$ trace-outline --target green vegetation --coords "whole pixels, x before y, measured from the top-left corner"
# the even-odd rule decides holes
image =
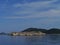
[[[54,28],[50,29],[47,31],[47,34],[60,34],[60,29]]]
[[[42,29],[34,28],[27,28],[29,29],[25,29],[25,30],[21,32],[33,32],[31,31],[36,32],[41,32],[46,33],[47,30],[46,29]]]
[[[44,29],[32,28],[28,28],[20,32],[15,32],[7,33],[1,32],[0,35],[12,35],[13,37],[13,33],[15,35],[35,35],[48,34],[60,34],[60,29],[54,28],[47,30],[48,29]]]
[[[54,28],[47,30],[48,29],[44,29],[32,28],[27,28],[29,29],[25,29],[25,30],[21,32],[29,32],[33,31],[36,32],[40,32],[38,31],[48,34],[60,34],[60,29]]]

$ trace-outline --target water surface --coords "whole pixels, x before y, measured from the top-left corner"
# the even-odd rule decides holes
[[[51,35],[39,36],[10,36],[0,35],[0,45],[60,45],[60,35],[54,34],[56,35]]]

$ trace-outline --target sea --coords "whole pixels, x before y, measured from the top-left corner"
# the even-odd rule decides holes
[[[60,35],[58,34],[46,34],[48,35],[36,36],[10,36],[4,35],[0,35],[0,45],[60,45]]]

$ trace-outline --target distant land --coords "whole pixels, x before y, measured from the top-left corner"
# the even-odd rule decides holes
[[[0,35],[5,35],[18,36],[37,36],[49,34],[60,34],[60,29],[56,28],[52,28],[48,30],[47,29],[43,29],[33,28],[28,28],[20,32],[13,32],[9,33],[1,32]]]

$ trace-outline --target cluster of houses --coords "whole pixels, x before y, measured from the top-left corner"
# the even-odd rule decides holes
[[[39,32],[12,32],[11,35],[14,36],[36,36],[45,35],[45,33]]]

